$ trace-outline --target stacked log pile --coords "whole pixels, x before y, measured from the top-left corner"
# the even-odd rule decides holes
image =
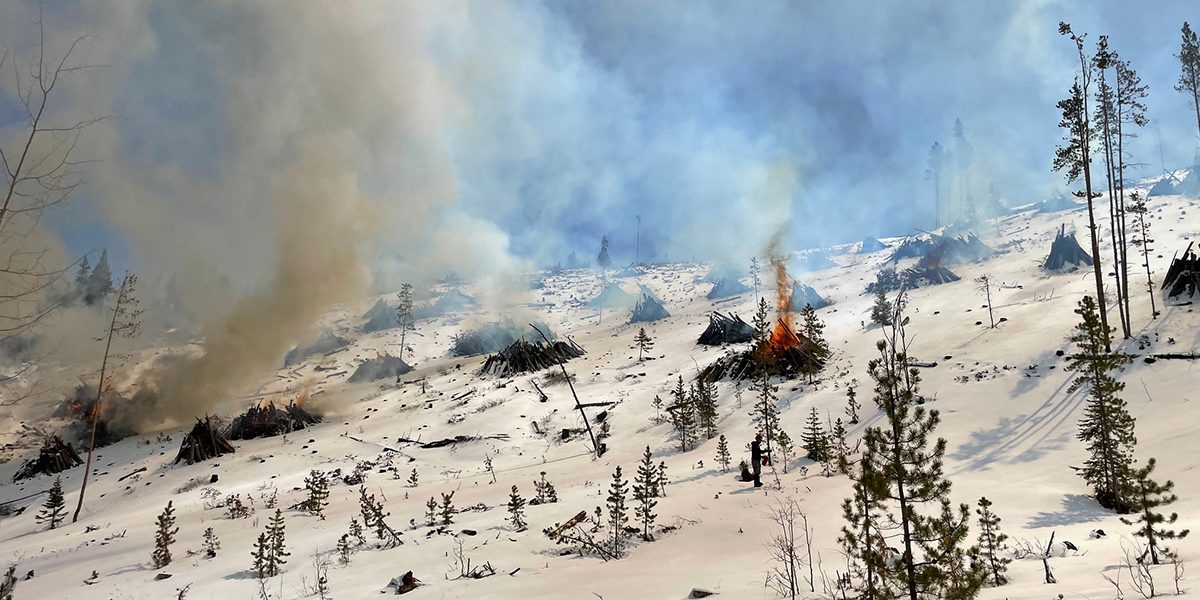
[[[56,435],[46,437],[39,451],[38,456],[24,463],[14,476],[14,481],[29,479],[42,474],[53,474],[61,472],[83,463],[82,459],[70,444],[63,441],[61,437]]]
[[[698,339],[698,343],[705,345],[719,346],[729,343],[739,343],[751,341],[754,335],[754,329],[737,315],[731,314],[723,314],[719,312],[712,312],[710,316],[710,322],[708,326]]]
[[[202,420],[198,419],[192,429],[184,438],[174,464],[183,461],[190,465],[231,453],[236,452],[233,446],[211,421],[211,417],[206,417]]]
[[[275,436],[303,429],[321,422],[320,417],[314,415],[295,403],[289,403],[285,408],[279,408],[271,402],[264,405],[256,405],[232,420],[227,431],[228,439],[241,440]]]
[[[479,373],[505,377],[545,369],[581,356],[585,353],[583,349],[572,341],[556,341],[550,344],[518,340],[502,351],[488,357]]]

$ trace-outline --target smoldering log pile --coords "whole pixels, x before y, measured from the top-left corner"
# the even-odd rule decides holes
[[[454,337],[450,353],[455,356],[471,356],[499,352],[518,340],[530,340],[540,336],[528,326],[519,326],[510,320],[499,321],[487,323],[475,329],[464,332]],[[556,338],[554,332],[543,323],[537,322],[536,326],[546,333],[547,337],[552,341]]]
[[[647,292],[643,292],[631,313],[629,323],[650,322],[670,317],[670,314],[659,300],[651,294]]]
[[[38,456],[24,463],[14,476],[14,481],[29,479],[44,474],[53,474],[61,472],[84,463],[80,456],[69,443],[63,441],[61,437],[56,435],[46,437],[39,451]]]
[[[1161,289],[1165,300],[1172,303],[1177,302],[1187,301],[1193,298],[1200,298],[1200,259],[1192,249],[1194,242],[1188,244],[1183,255],[1174,257],[1163,280]]]
[[[715,281],[712,290],[707,294],[706,298],[711,300],[728,298],[738,296],[752,290],[735,277],[721,277]]]
[[[818,372],[826,365],[827,353],[811,340],[793,331],[782,322],[778,322],[771,340],[756,348],[726,355],[702,370],[698,378],[703,381],[714,382],[724,379],[745,380],[760,376],[765,372],[771,376],[793,378]]]
[[[396,379],[408,372],[412,371],[412,367],[398,357],[383,352],[375,358],[362,361],[348,380],[349,383],[355,383],[373,381],[384,379]]]
[[[750,341],[754,335],[754,328],[738,316],[731,313],[725,314],[716,311],[710,314],[710,323],[698,339],[698,344],[716,346],[732,343],[741,343]]]
[[[116,426],[110,426],[110,419],[117,408],[126,405],[128,399],[110,388],[98,400],[95,386],[81,384],[76,387],[71,395],[66,398],[55,413],[60,416],[72,419],[66,430],[67,437],[84,445],[93,443],[93,417],[95,421],[94,447],[99,448],[114,444],[134,433]]]
[[[206,417],[202,420],[198,418],[193,428],[184,438],[174,463],[185,461],[189,465],[219,457],[224,454],[234,453],[235,449],[225,436],[221,433],[210,417]]]
[[[1074,233],[1067,234],[1063,224],[1052,242],[1050,253],[1042,265],[1042,269],[1050,271],[1062,271],[1073,270],[1081,266],[1093,266],[1093,259],[1079,244]]]
[[[231,421],[226,433],[228,439],[243,440],[280,435],[303,429],[321,422],[321,418],[309,412],[299,405],[292,403],[283,408],[277,407],[272,401],[264,405],[255,405]]]
[[[533,372],[560,364],[583,355],[585,351],[572,341],[556,341],[549,344],[538,341],[518,340],[505,349],[488,357],[479,373],[505,377],[509,377],[522,373]]]

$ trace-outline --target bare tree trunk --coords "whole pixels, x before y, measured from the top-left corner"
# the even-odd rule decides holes
[[[94,453],[96,433],[107,370],[107,365],[110,354],[112,341],[117,329],[117,323],[118,317],[121,313],[121,306],[126,298],[129,279],[127,276],[122,282],[117,298],[107,336],[95,401],[92,407],[91,429],[86,464],[77,505],[72,518],[72,523],[77,522],[84,502],[85,494],[90,475],[90,467]]]

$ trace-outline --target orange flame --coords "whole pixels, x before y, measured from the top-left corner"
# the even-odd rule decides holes
[[[792,280],[787,272],[785,258],[777,253],[772,253],[770,260],[775,277],[776,289],[776,305],[777,319],[771,336],[770,345],[777,350],[787,349],[800,343],[794,331],[793,317],[791,310]]]

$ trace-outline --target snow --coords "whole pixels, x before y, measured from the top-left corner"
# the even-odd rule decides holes
[[[260,584],[249,571],[251,545],[270,517],[262,498],[276,490],[286,518],[289,561],[283,574],[266,582],[271,598],[300,598],[314,579],[313,554],[328,556],[331,596],[340,599],[372,597],[409,569],[425,584],[407,598],[685,598],[693,588],[711,589],[726,598],[774,598],[764,585],[770,524],[764,513],[783,497],[794,496],[814,526],[814,549],[829,580],[846,567],[836,542],[849,483],[845,477],[822,477],[802,460],[757,491],[736,480],[736,462],[749,454],[751,392],[738,407],[732,382],[719,383],[720,431],[729,439],[735,467],[723,474],[715,464],[716,439],[680,454],[667,424],[654,425],[651,399],[665,395],[678,374],[687,379],[724,352],[695,344],[711,310],[751,315],[754,293],[716,302],[708,300],[704,265],[660,265],[618,280],[629,290],[640,282],[662,299],[672,317],[631,326],[625,313],[586,307],[603,286],[597,273],[578,269],[545,276],[543,287],[522,297],[520,310],[583,346],[588,354],[567,364],[582,402],[613,402],[608,454],[594,460],[584,435],[559,442],[558,430],[582,426],[566,385],[544,382],[545,372],[505,380],[475,376],[485,357],[448,357],[454,335],[467,328],[462,315],[421,320],[408,340],[414,349],[402,384],[345,382],[357,363],[399,346],[399,329],[362,334],[361,306],[334,312],[322,326],[351,340],[351,348],[262,375],[261,394],[309,387],[316,408],[327,410],[325,423],[281,437],[234,442],[238,453],[193,466],[171,465],[186,427],[159,435],[141,435],[99,450],[81,520],[48,532],[33,521],[50,477],[11,484],[19,459],[0,465],[0,499],[25,512],[0,519],[0,562],[37,576],[18,584],[16,598],[164,598],[189,585],[188,599],[256,598]],[[1010,567],[1010,585],[986,589],[980,598],[1111,598],[1113,589],[1100,575],[1119,566],[1131,529],[1089,498],[1087,485],[1070,469],[1085,458],[1075,433],[1085,396],[1069,393],[1063,358],[1078,298],[1095,290],[1090,271],[1049,275],[1038,269],[1061,222],[1085,232],[1085,211],[1049,214],[1019,213],[979,231],[998,254],[981,263],[955,265],[960,281],[913,290],[910,311],[915,356],[938,366],[922,369],[922,391],[943,415],[938,434],[950,441],[946,467],[957,503],[989,496],[1011,540],[1069,540],[1080,549],[1050,560],[1059,584],[1044,585],[1040,560],[1018,560]],[[864,422],[849,429],[852,438],[876,421],[865,370],[880,332],[867,326],[872,298],[862,292],[888,253],[830,255],[835,266],[804,274],[833,304],[819,311],[835,355],[815,385],[781,382],[782,427],[797,439],[811,406],[835,418],[843,413],[846,383],[857,378]],[[1200,439],[1194,436],[1197,362],[1181,360],[1136,361],[1123,373],[1124,395],[1138,423],[1138,459],[1158,457],[1157,476],[1177,481],[1179,528],[1200,526]],[[667,465],[670,484],[656,511],[659,523],[679,527],[616,561],[562,554],[540,531],[602,503],[616,465],[630,478],[646,445]],[[334,547],[358,509],[357,486],[334,483],[325,521],[292,509],[310,469],[352,471],[357,462],[382,458],[395,466],[397,476],[369,469],[365,486],[385,504],[391,526],[404,531],[405,545],[390,550],[359,549],[348,566],[337,565]],[[1135,334],[1149,340],[1149,352],[1200,351],[1200,317],[1193,306],[1169,306],[1151,321],[1148,295],[1138,283],[1131,291]],[[1171,195],[1149,199],[1159,278],[1172,252],[1200,234],[1200,202]],[[559,503],[527,507],[528,531],[513,532],[504,506],[512,484],[528,499],[542,470],[558,490]],[[158,571],[150,567],[154,518],[172,500],[180,526],[174,564]],[[489,509],[457,514],[450,536],[422,526],[425,500],[452,491],[457,508],[484,503]],[[203,489],[253,496],[256,510],[250,519],[232,520],[204,506]],[[458,579],[451,553],[458,538],[474,564],[491,562],[498,574],[481,580]],[[46,420],[49,408],[28,405],[4,421],[10,441],[23,424]],[[972,279],[989,274],[999,328],[987,330],[984,303]],[[432,440],[508,433],[508,437],[426,449],[397,439]],[[223,546],[215,559],[194,555],[205,527],[213,527]],[[656,342],[647,360],[638,363],[633,337],[643,325]],[[83,470],[81,466],[62,474],[69,508],[73,510]],[[1197,556],[1199,535],[1176,542],[1185,562]],[[245,409],[247,400],[232,399],[220,408],[226,417]],[[1174,590],[1168,567],[1158,571],[1160,589]],[[482,462],[490,452],[497,473],[494,485]],[[533,420],[551,426],[545,438],[532,432]],[[405,481],[414,467],[421,480],[413,489]],[[94,569],[101,576],[93,586],[82,583]],[[532,378],[550,398],[540,403]],[[1105,238],[1099,257],[1112,256]],[[478,319],[501,318],[473,309]],[[1108,537],[1089,539],[1099,527]]]

